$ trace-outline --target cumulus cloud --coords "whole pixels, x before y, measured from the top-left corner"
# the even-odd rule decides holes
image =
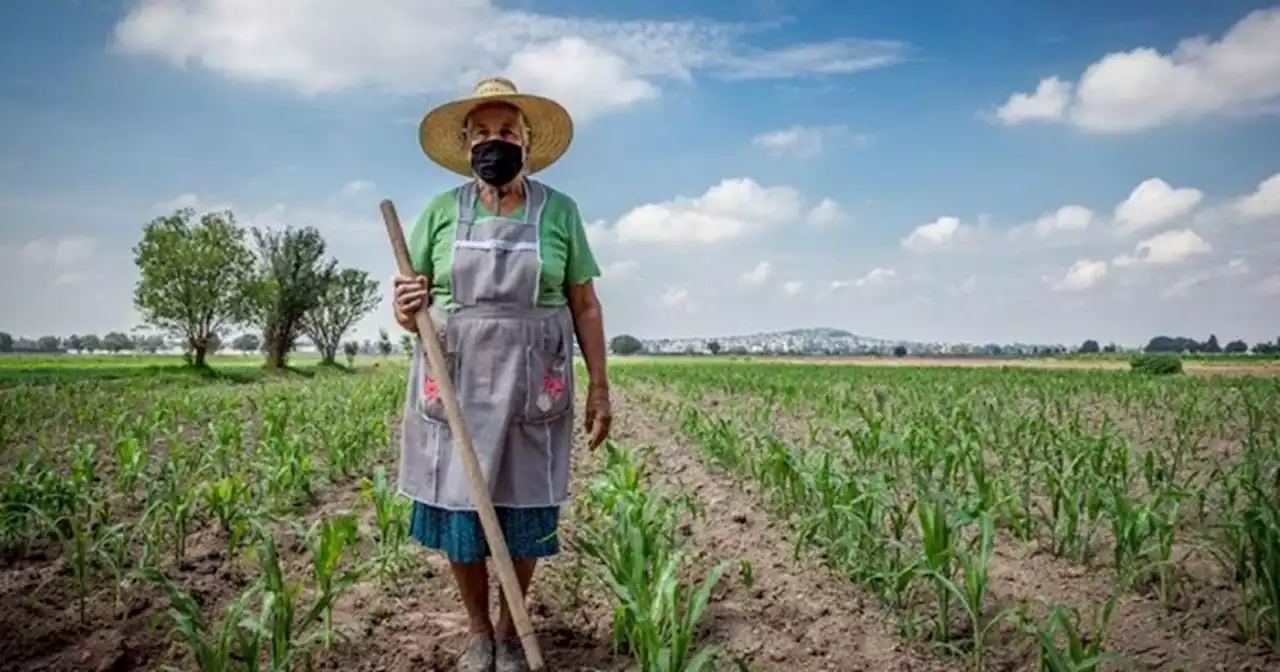
[[[1234,210],[1242,216],[1253,219],[1280,216],[1280,173],[1276,173],[1262,181],[1253,192],[1238,199],[1232,205]]]
[[[1047,240],[1061,235],[1084,232],[1089,229],[1095,219],[1095,214],[1091,209],[1078,205],[1065,205],[1054,211],[1045,213],[1028,224],[1010,230],[1010,236],[1015,239],[1029,236],[1039,240]]]
[[[685,311],[686,312],[694,312],[698,306],[697,302],[693,298],[691,292],[685,287],[668,287],[657,299],[659,305],[665,308]]]
[[[739,278],[740,284],[748,287],[761,285],[768,281],[771,275],[772,269],[772,263],[763,260],[751,269],[743,273]]]
[[[1114,266],[1125,267],[1143,264],[1148,265],[1169,265],[1181,263],[1193,257],[1210,253],[1212,249],[1211,245],[1191,229],[1181,229],[1161,233],[1138,243],[1133,254],[1123,254],[1112,261]]]
[[[805,198],[797,188],[786,186],[764,187],[751,178],[726,178],[697,197],[678,197],[669,201],[638,206],[625,213],[610,231],[618,243],[686,244],[713,244],[752,237],[778,226],[804,221],[808,213]]]
[[[763,149],[775,157],[811,158],[821,154],[827,141],[837,137],[849,135],[849,129],[842,125],[820,126],[809,126],[798,125],[787,128],[760,133],[752,138],[752,145]],[[851,137],[855,143],[862,147],[871,142],[871,136],[864,134],[855,134]]]
[[[1041,80],[1033,93],[1016,93],[994,111],[994,118],[1008,126],[1037,122],[1065,123],[1092,132],[1131,132],[1211,117],[1253,114],[1270,111],[1280,99],[1280,7],[1253,11],[1232,26],[1219,40],[1198,36],[1184,39],[1168,55],[1148,46],[1108,54],[1086,68],[1076,83],[1054,75]]]
[[[336,0],[280,0],[256,3],[239,0],[140,0],[115,27],[113,46],[122,53],[160,58],[179,68],[193,63],[232,79],[285,86],[307,95],[371,88],[399,95],[456,94],[487,74],[508,74],[522,89],[557,96],[582,122],[657,97],[664,82],[690,82],[698,72],[725,79],[780,78],[815,74],[842,75],[900,62],[906,46],[898,42],[847,38],[767,49],[751,45],[746,39],[761,28],[703,20],[667,21],[581,19],[500,8],[490,0],[369,0],[360,4]]]
[[[347,183],[340,189],[340,194],[344,196],[357,196],[371,192],[375,187],[374,183],[370,181],[357,179]]]
[[[825,198],[807,214],[808,223],[819,228],[825,228],[849,223],[853,220],[851,215],[844,206],[830,198]]]
[[[963,238],[972,231],[972,227],[961,222],[958,218],[950,216],[943,216],[933,222],[916,227],[910,234],[901,240],[901,245],[905,248],[916,252],[940,249]]]
[[[1200,190],[1192,188],[1174,188],[1160,178],[1149,178],[1135,187],[1125,200],[1116,206],[1113,217],[1117,230],[1122,233],[1131,233],[1148,229],[1166,224],[1187,215],[1203,200],[1204,194]]]
[[[1063,277],[1052,281],[1051,286],[1056,291],[1073,292],[1085,290],[1095,286],[1105,278],[1108,272],[1108,266],[1106,261],[1083,259],[1077,261],[1068,269]]]

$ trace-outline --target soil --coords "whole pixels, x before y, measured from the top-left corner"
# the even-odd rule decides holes
[[[703,642],[721,645],[750,670],[927,672],[965,669],[964,660],[929,650],[917,640],[901,636],[897,618],[855,585],[807,557],[793,558],[794,538],[786,524],[764,511],[758,491],[706,466],[670,423],[637,401],[640,393],[615,389],[615,439],[630,445],[652,445],[655,477],[663,485],[694,494],[705,515],[688,526],[686,541],[702,572],[717,563],[729,563],[702,626]],[[70,569],[51,545],[0,567],[0,672],[153,670],[166,663],[192,670],[186,647],[172,636],[166,598],[156,589],[133,587],[119,609],[107,584],[94,584],[82,627]],[[416,566],[404,573],[397,587],[382,587],[369,578],[343,597],[334,611],[334,622],[348,639],[316,657],[315,669],[359,672],[449,670],[466,636],[466,621],[445,561],[435,553],[415,550]],[[1110,630],[1109,645],[1129,656],[1127,670],[1275,670],[1280,661],[1210,625],[1214,596],[1202,594],[1180,612],[1169,614],[1151,598],[1135,593],[1122,597]],[[612,649],[609,632],[611,609],[602,595],[579,584],[573,553],[568,550],[544,565],[535,579],[528,605],[548,666],[560,671],[632,669],[630,659]],[[1060,601],[1080,606],[1087,620],[1110,592],[1107,577],[1022,548],[1002,538],[991,564],[992,602],[1007,605],[1026,598]],[[257,570],[223,557],[223,539],[211,528],[192,533],[186,558],[169,573],[212,615],[218,615]],[[325,513],[346,509],[360,512],[364,532],[373,531],[372,512],[359,501],[357,483],[322,490],[320,504],[301,519],[309,523]],[[1025,646],[999,630],[992,637],[989,670],[1032,670],[1036,661]],[[574,467],[579,490],[599,459],[579,446]],[[287,543],[281,552],[293,576],[305,575],[308,556]],[[738,569],[750,566],[750,581]]]

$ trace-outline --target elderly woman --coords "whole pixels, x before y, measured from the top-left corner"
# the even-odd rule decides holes
[[[521,587],[526,592],[538,558],[557,554],[559,509],[568,499],[574,409],[573,340],[576,333],[589,377],[584,420],[591,449],[607,438],[611,420],[601,308],[592,282],[599,274],[577,206],[570,197],[528,177],[557,161],[569,147],[573,128],[568,112],[552,100],[517,92],[512,82],[496,77],[479,82],[472,96],[444,104],[427,114],[420,125],[420,143],[427,157],[469,181],[432,199],[409,236],[410,256],[418,276],[395,279],[395,319],[404,329],[415,330],[414,313],[428,305],[445,352],[448,371],[433,371],[419,346],[413,354],[403,427],[399,487],[412,501],[411,534],[425,546],[446,553],[469,619],[471,637],[458,660],[458,670],[514,672],[528,668],[504,599],[496,626],[490,621],[486,558],[489,552],[439,395],[438,376],[451,376]]]

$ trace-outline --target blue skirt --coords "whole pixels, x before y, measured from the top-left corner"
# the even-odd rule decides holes
[[[443,551],[453,563],[481,563],[490,554],[478,513],[471,511],[452,511],[413,501],[409,534],[427,548]],[[513,508],[496,506],[495,510],[510,554],[513,559],[539,558],[552,556],[559,552],[558,526],[560,510],[558,506],[526,508]]]

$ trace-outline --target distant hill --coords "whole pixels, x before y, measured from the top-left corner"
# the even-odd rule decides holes
[[[847,339],[870,340],[880,340],[856,335],[846,330],[826,327],[817,327],[813,328],[801,328],[772,332],[766,332],[758,335],[765,336],[783,336],[796,338]]]

